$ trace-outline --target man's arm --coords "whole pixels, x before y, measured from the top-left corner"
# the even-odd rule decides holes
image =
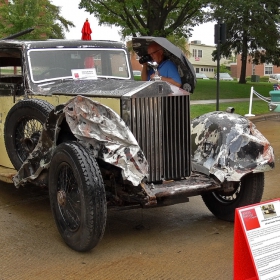
[[[142,81],[147,81],[148,79],[148,68],[147,63],[144,63],[142,69],[141,73],[141,77]]]

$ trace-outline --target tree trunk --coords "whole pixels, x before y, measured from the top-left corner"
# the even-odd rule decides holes
[[[247,64],[248,48],[247,32],[245,31],[244,31],[242,43],[242,47],[241,62],[241,70],[239,82],[241,84],[245,84],[246,82],[246,68]]]

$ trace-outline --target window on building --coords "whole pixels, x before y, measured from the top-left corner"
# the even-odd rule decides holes
[[[199,73],[199,68],[195,68],[195,72],[198,73]]]
[[[273,73],[273,67],[271,66],[265,66],[265,75],[268,75]]]
[[[202,58],[202,51],[203,50],[193,49],[193,57],[198,57]]]
[[[265,70],[264,68],[265,73],[263,74],[268,75],[273,74],[273,67],[272,63],[265,63]]]

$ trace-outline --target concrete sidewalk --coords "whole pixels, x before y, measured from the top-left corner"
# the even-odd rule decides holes
[[[250,98],[238,98],[234,99],[219,99],[219,103],[223,103],[238,102],[249,102],[250,100]],[[216,103],[216,99],[213,99],[209,100],[196,100],[190,101],[190,105],[205,104],[211,104]],[[258,98],[253,98],[253,101],[257,101],[260,99]]]

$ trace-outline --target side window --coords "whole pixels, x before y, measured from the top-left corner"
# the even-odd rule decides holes
[[[0,94],[2,95],[6,95],[23,94],[23,89],[22,85],[23,81],[21,61],[21,54],[19,50],[15,49],[0,49]]]

